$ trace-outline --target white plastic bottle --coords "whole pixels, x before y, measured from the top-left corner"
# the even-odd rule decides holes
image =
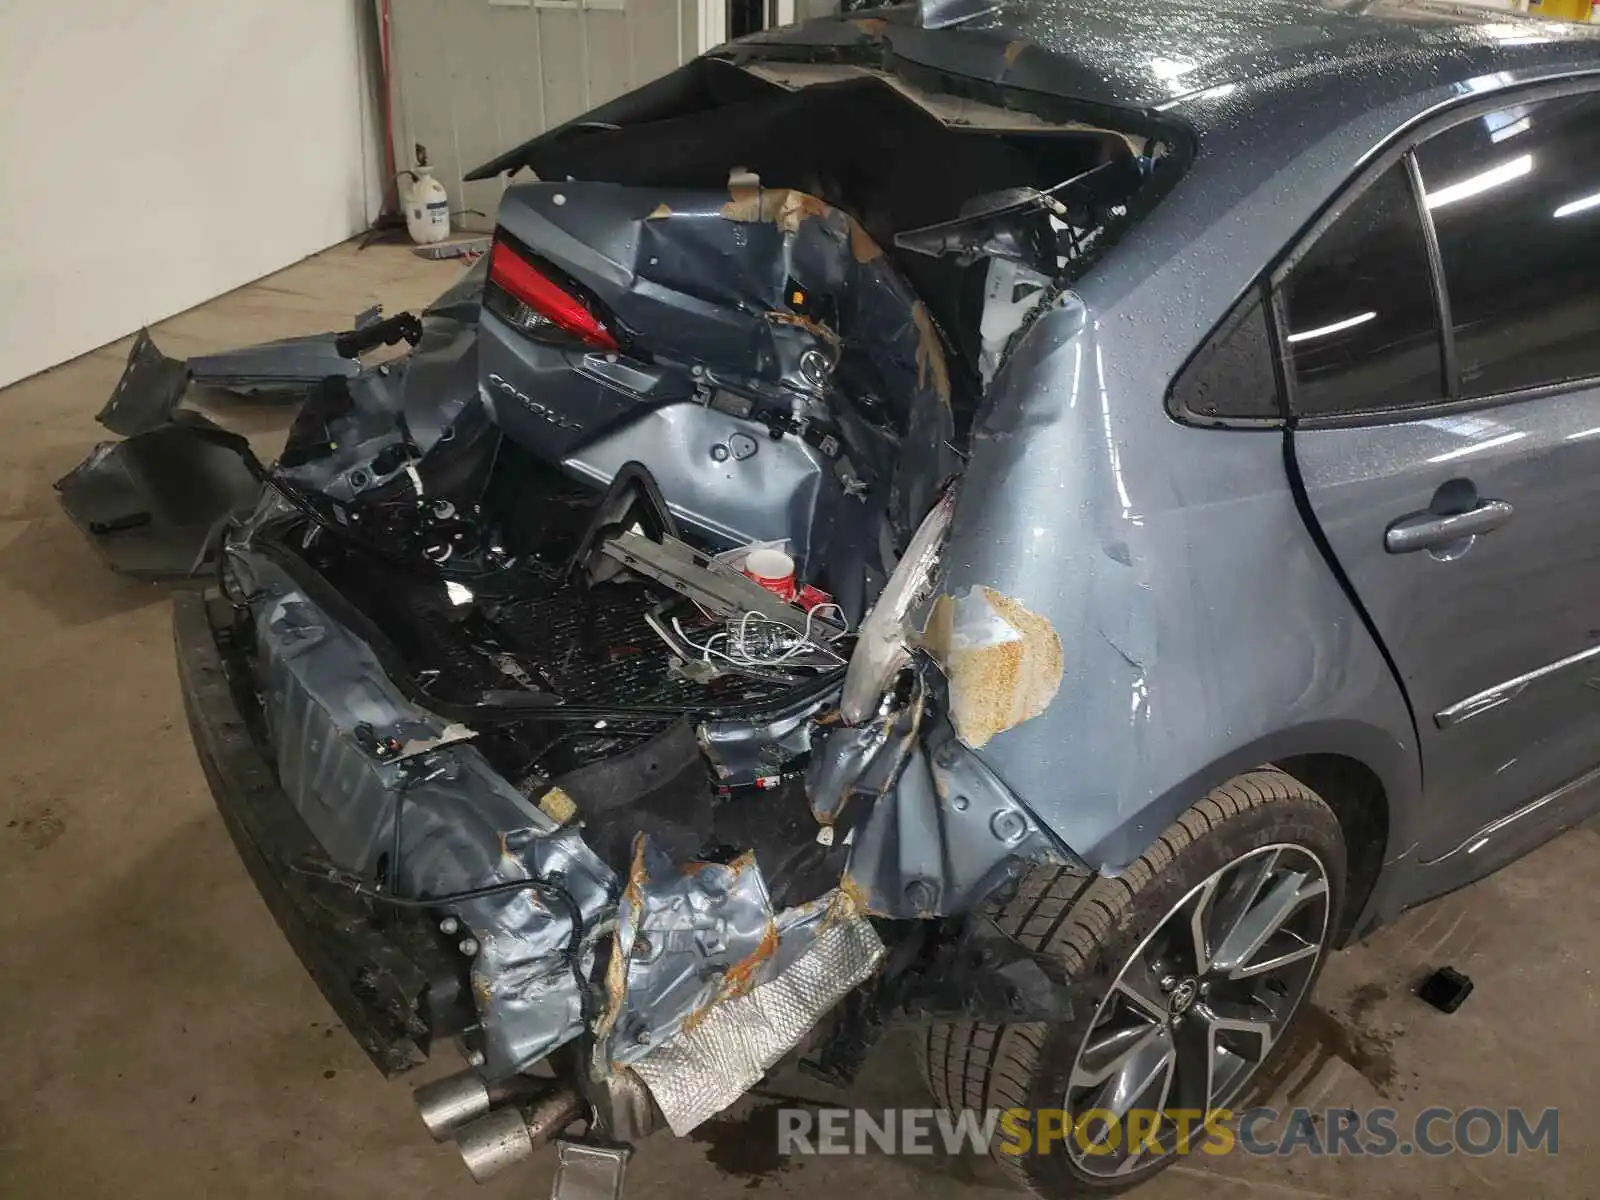
[[[442,184],[434,178],[430,167],[420,166],[414,169],[413,178],[405,198],[405,216],[409,235],[419,246],[441,242],[449,236],[450,231],[448,195]]]

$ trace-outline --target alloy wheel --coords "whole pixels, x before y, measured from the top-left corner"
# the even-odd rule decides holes
[[[1100,1178],[1126,1175],[1172,1154],[1180,1139],[1180,1113],[1206,1112],[1227,1106],[1237,1098],[1276,1045],[1314,977],[1329,935],[1331,894],[1326,869],[1316,854],[1292,844],[1273,844],[1240,856],[1191,889],[1140,943],[1118,973],[1078,1051],[1069,1080],[1065,1108],[1074,1125],[1067,1138],[1067,1150],[1081,1171]],[[1129,1138],[1129,1114],[1142,1111],[1152,1138]],[[1192,1118],[1187,1131],[1197,1142],[1201,1136]]]

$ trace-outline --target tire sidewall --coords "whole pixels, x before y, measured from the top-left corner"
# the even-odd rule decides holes
[[[1071,1021],[1053,1028],[1045,1041],[1027,1096],[1031,1112],[1062,1108],[1071,1071],[1081,1045],[1118,973],[1138,946],[1193,887],[1250,851],[1278,843],[1295,844],[1317,855],[1326,870],[1330,893],[1328,924],[1330,932],[1337,928],[1343,900],[1346,856],[1338,820],[1321,800],[1297,788],[1298,793],[1233,815],[1180,850],[1168,867],[1139,887],[1117,914],[1108,935],[1099,940],[1082,969],[1072,975],[1074,1014]],[[1173,1161],[1173,1156],[1159,1159],[1125,1177],[1111,1179],[1085,1174],[1073,1161],[1064,1143],[1056,1143],[1048,1153],[1027,1155],[1024,1168],[1042,1194],[1052,1196],[1120,1192],[1149,1178]],[[1313,990],[1332,947],[1326,947],[1300,1001],[1302,1007]],[[1283,1035],[1256,1075],[1270,1071],[1278,1049],[1288,1040]]]

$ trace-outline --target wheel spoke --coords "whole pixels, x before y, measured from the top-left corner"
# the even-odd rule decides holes
[[[1209,1107],[1213,1089],[1213,1043],[1207,1023],[1199,1019],[1190,1019],[1174,1030],[1174,1044],[1176,1053],[1175,1078],[1172,1096],[1173,1108],[1205,1112]]]
[[[1320,951],[1320,946],[1295,937],[1293,947],[1248,965],[1233,969],[1230,973],[1230,978],[1238,980],[1281,970],[1298,962],[1315,957]]]
[[[1109,1076],[1091,1103],[1083,1106],[1083,1112],[1092,1109],[1104,1110],[1120,1125],[1131,1110],[1152,1099],[1152,1093],[1165,1095],[1169,1086],[1174,1064],[1173,1044],[1165,1029],[1152,1028],[1150,1035],[1141,1041],[1119,1060],[1118,1066]],[[1093,1140],[1097,1145],[1109,1134],[1109,1127],[1103,1127],[1096,1131]]]
[[[1075,1065],[1070,1084],[1073,1090],[1098,1087],[1132,1069],[1137,1070],[1133,1065],[1149,1054],[1152,1046],[1160,1046],[1165,1040],[1163,1027],[1153,1024],[1136,1024],[1113,1029],[1086,1045]]]
[[[1212,941],[1207,929],[1210,906],[1218,887],[1219,877],[1214,876],[1207,880],[1192,903],[1189,918],[1189,937],[1193,962],[1193,970],[1196,975],[1204,974],[1212,969],[1213,954]]]
[[[1074,1069],[1071,1085],[1074,1089],[1098,1086],[1113,1074],[1131,1053],[1153,1036],[1155,1026],[1125,1025],[1105,1032],[1096,1029],[1091,1035],[1092,1040],[1086,1044]]]
[[[1270,852],[1253,855],[1235,868],[1213,907],[1212,928],[1225,937],[1256,904],[1278,863],[1282,853],[1281,849],[1274,848]]]
[[[1124,969],[1116,984],[1114,989],[1155,1020],[1160,1021],[1165,1019],[1167,1014],[1166,1002],[1157,972],[1153,970],[1145,954],[1135,954]]]
[[[1208,1028],[1208,1037],[1213,1048],[1220,1045],[1231,1053],[1244,1057],[1257,1064],[1265,1060],[1276,1039],[1275,1024],[1268,1019],[1243,1015],[1231,1011],[1221,1012],[1207,1006],[1196,1009],[1196,1015]]]
[[[1212,968],[1234,978],[1239,977],[1265,945],[1303,905],[1327,893],[1326,881],[1297,872],[1290,872],[1277,882],[1257,904],[1241,913],[1223,936],[1212,963]]]
[[[1117,1166],[1117,1173],[1124,1174],[1135,1170],[1145,1159],[1153,1145],[1160,1150],[1159,1131],[1165,1121],[1165,1115],[1171,1102],[1176,1071],[1177,1056],[1175,1046],[1167,1058],[1165,1069],[1161,1076],[1158,1093],[1148,1109],[1153,1115],[1158,1138],[1149,1140],[1142,1138],[1137,1146],[1132,1146],[1129,1140],[1133,1135],[1133,1129],[1124,1123],[1124,1143],[1122,1149],[1123,1161]]]

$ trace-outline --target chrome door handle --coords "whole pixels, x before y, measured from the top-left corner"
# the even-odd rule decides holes
[[[1465,513],[1443,516],[1427,511],[1411,514],[1396,521],[1385,530],[1384,545],[1388,553],[1399,554],[1435,548],[1495,530],[1508,521],[1516,511],[1509,502],[1487,499]]]

